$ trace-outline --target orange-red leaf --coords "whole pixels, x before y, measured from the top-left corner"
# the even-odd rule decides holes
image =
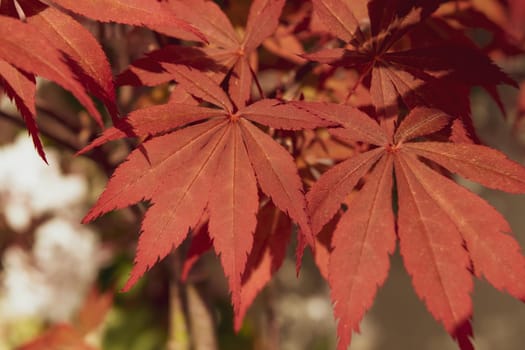
[[[99,327],[106,317],[113,304],[113,294],[109,292],[102,293],[95,288],[93,288],[88,294],[84,303],[76,318],[76,327],[80,334],[85,335]]]
[[[513,193],[525,193],[525,168],[519,164],[508,159],[503,153],[485,146],[464,143],[460,144],[456,144],[444,142],[420,142],[406,144],[407,148],[418,155],[434,161],[452,172],[460,175],[468,179],[479,183],[487,187]]]
[[[38,136],[38,127],[35,120],[36,116],[35,102],[36,84],[34,76],[20,71],[8,63],[0,59],[0,84],[4,89],[7,94],[15,103],[24,121],[38,153],[43,160],[47,162],[42,143]]]
[[[219,83],[227,72],[227,67],[216,61],[217,55],[223,51],[211,48],[188,47],[173,45],[168,45],[156,50],[148,53],[142,58],[135,61],[123,72],[118,75],[116,79],[117,85],[149,86],[153,86],[168,82],[174,79],[174,75],[170,73],[170,67],[177,68],[177,65],[186,65],[200,70],[205,71],[209,74],[215,74],[220,76]]]
[[[336,0],[312,0],[314,13],[315,12],[331,34],[347,42],[352,41],[356,32],[359,28],[359,22],[358,22],[346,1]]]
[[[371,84],[370,89],[371,97],[377,113],[381,117],[393,117],[397,115],[398,111],[398,105],[397,100],[399,94],[390,76],[389,71],[390,68],[385,64],[377,64],[372,70]]]
[[[101,136],[98,137],[87,146],[78,152],[78,154],[83,154],[110,141],[128,137],[141,137],[161,134],[193,122],[209,118],[220,117],[224,117],[225,112],[220,109],[210,108],[178,103],[168,103],[162,105],[152,106],[131,112],[125,119],[120,120],[117,126],[106,129]]]
[[[479,50],[466,46],[440,46],[438,47],[431,47],[417,48],[405,51],[397,52],[393,52],[385,54],[385,59],[401,67],[412,69],[418,69],[429,74],[447,75],[448,78],[462,82],[471,85],[479,85],[488,88],[502,83],[517,86],[516,82],[510,78],[497,67],[488,56]]]
[[[384,153],[384,148],[377,148],[377,149],[354,156],[333,167],[323,174],[313,185],[307,196],[308,208],[311,219],[313,233],[317,234],[323,227],[337,212],[347,195],[351,192],[358,182]]]
[[[481,198],[443,176],[436,173],[419,162],[412,162],[412,167],[414,174],[426,191],[456,225],[465,241],[473,266],[473,272],[479,277],[483,276],[498,289],[505,291],[518,299],[525,300],[525,258],[522,253],[518,242],[511,236],[506,234],[511,232],[509,225],[499,212]]]
[[[251,95],[251,90],[253,79],[249,62],[246,58],[238,59],[234,65],[231,72],[228,85],[229,94],[232,100],[239,109],[244,107],[250,99]]]
[[[206,0],[194,0],[190,1],[184,0],[170,0],[168,5],[179,18],[182,18],[203,33],[210,43],[219,47],[226,48],[236,47],[240,44],[240,40],[231,23],[227,17],[217,4],[212,1]],[[186,31],[181,31],[178,37],[188,40],[194,40],[195,36]]]
[[[73,75],[70,69],[66,64],[62,55],[38,29],[30,24],[4,16],[0,16],[0,58],[6,61],[14,66],[27,72],[35,74],[56,82],[73,93],[86,108],[91,115],[102,125],[102,120],[100,115],[84,88]]]
[[[463,330],[470,321],[472,313],[472,305],[470,294],[473,288],[472,276],[469,271],[470,261],[467,251],[463,248],[463,239],[457,227],[442,208],[433,199],[430,189],[425,188],[420,182],[417,175],[419,169],[414,163],[418,162],[413,155],[403,152],[395,157],[395,170],[398,193],[399,210],[398,215],[398,231],[400,242],[400,248],[407,271],[412,277],[414,289],[420,298],[424,300],[427,307],[434,317],[442,323],[450,334],[462,342],[471,334],[463,334]]]
[[[370,57],[368,54],[356,51],[343,49],[344,48],[329,48],[325,49],[322,49],[318,51],[301,55],[303,57],[309,60],[315,61],[321,63],[331,64],[336,65],[342,64],[347,68],[355,68],[362,67],[370,63]]]
[[[111,69],[104,53],[100,45],[92,35],[84,27],[67,15],[53,8],[48,7],[43,10],[39,11],[38,6],[31,3],[21,2],[28,17],[27,22],[38,28],[41,34],[45,36],[54,47],[65,53],[68,57],[67,62],[71,69],[79,78],[89,91],[101,99],[114,117],[118,114],[115,102],[115,94]],[[30,14],[33,10],[35,14]]]
[[[173,75],[175,80],[189,93],[208,102],[212,103],[223,108],[230,113],[233,109],[233,106],[228,96],[213,79],[209,77],[205,74],[193,68],[182,65],[175,65],[169,69]]]
[[[52,0],[52,2],[75,13],[103,22],[114,22],[133,25],[146,26],[167,34],[171,34],[169,28],[175,28],[176,32],[181,29],[191,33],[197,38],[206,42],[205,36],[199,31],[185,21],[176,16],[163,2],[146,0],[92,0],[88,1],[66,0]]]
[[[226,137],[228,141],[219,159],[220,167],[213,181],[212,190],[210,194],[209,211],[210,215],[209,224],[209,231],[215,250],[220,257],[224,270],[229,282],[235,314],[239,314],[241,303],[241,277],[246,265],[247,255],[253,245],[253,236],[256,226],[256,215],[258,208],[257,184],[254,172],[244,144],[238,123],[231,123]]]
[[[4,1],[0,2],[0,13],[15,18],[19,17],[18,16],[17,10],[16,8],[13,0],[9,0],[11,1]]]
[[[305,211],[306,205],[303,193],[303,187],[292,156],[269,136],[247,121],[241,119],[241,126],[243,137],[251,162],[256,174],[258,182],[263,192],[269,196],[277,207],[288,214],[299,226],[306,239],[309,244],[314,244],[314,240],[310,227],[308,218]]]
[[[134,151],[129,155],[125,162],[118,167],[95,205],[84,218],[83,222],[88,222],[103,214],[113,210],[129,206],[145,199],[151,199],[155,194],[167,192],[165,186],[170,174],[174,169],[185,168],[187,163],[191,161],[202,147],[209,143],[217,131],[224,122],[220,121],[211,121],[183,129],[178,132],[155,138],[143,144],[141,148]]]
[[[247,52],[251,52],[257,48],[265,39],[275,32],[279,23],[278,21],[283,7],[285,3],[285,0],[254,0],[251,5],[246,26],[245,34],[243,42],[243,46]]]
[[[263,99],[248,106],[239,111],[242,116],[252,121],[278,129],[293,130],[312,129],[323,126],[329,126],[335,124],[324,120],[318,117],[314,114],[300,107],[295,103],[287,103],[273,99]]]
[[[208,251],[213,248],[213,243],[210,239],[208,229],[207,220],[206,218],[206,222],[201,225],[197,224],[197,228],[194,228],[192,233],[191,244],[186,255],[182,269],[181,274],[181,280],[186,281],[192,268],[201,256]]]
[[[344,131],[347,135],[346,140],[360,141],[376,145],[383,145],[388,144],[389,140],[383,129],[370,117],[356,108],[346,105],[341,105],[332,103],[316,102],[295,102],[294,104],[300,108],[308,111],[318,116],[323,119],[337,123],[341,125],[346,129]]]
[[[439,109],[434,109],[423,107],[418,107],[410,111],[410,112],[401,123],[397,129],[394,136],[394,142],[399,143],[413,139],[418,137],[427,135],[440,130],[449,123],[451,117]]]
[[[364,187],[349,205],[348,209],[343,215],[334,232],[332,243],[334,248],[329,260],[329,280],[335,316],[338,320],[338,349],[346,349],[350,343],[351,333],[359,330],[359,323],[367,310],[371,307],[377,291],[387,278],[389,266],[389,254],[393,254],[396,239],[394,217],[392,208],[393,162],[392,157],[387,156],[381,159],[371,173]]]
[[[159,259],[163,259],[174,248],[179,246],[192,228],[198,223],[208,202],[215,172],[219,163],[218,159],[224,145],[227,128],[223,123],[201,149],[190,148],[183,152],[188,157],[186,161],[180,161],[175,164],[171,163],[171,168],[164,168],[163,176],[158,182],[149,183],[152,201],[152,205],[146,213],[143,220],[135,258],[135,264],[128,280],[123,290],[128,291],[147,270],[151,268]],[[144,144],[147,151],[147,144],[158,152],[159,145],[153,142],[169,137],[172,141],[179,133],[174,133],[169,135],[156,138]],[[211,123],[211,127],[215,130],[215,123]],[[162,168],[166,164],[160,164],[157,168]]]
[[[95,348],[85,342],[82,335],[81,335],[71,326],[67,324],[59,324],[50,328],[50,329],[34,340],[19,347],[18,350],[36,350],[59,349],[91,350],[95,350]]]

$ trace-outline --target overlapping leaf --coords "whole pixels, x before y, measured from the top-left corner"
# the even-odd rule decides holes
[[[35,85],[34,76],[38,75],[56,82],[73,93],[97,121],[102,124],[101,116],[86,92],[91,92],[102,100],[115,119],[117,114],[112,76],[109,64],[100,46],[92,35],[78,23],[65,14],[36,0],[22,0],[18,2],[25,13],[27,24],[11,17],[17,15],[12,1],[2,1],[2,10],[7,17],[2,16],[1,25],[1,42],[0,57],[1,62],[0,75],[9,96],[14,100],[24,119],[38,151],[42,158],[45,159],[43,148],[38,136],[38,129],[35,122],[36,110],[34,104]]]
[[[107,107],[111,115],[116,116],[118,112],[115,103],[115,95],[112,74],[108,61],[99,43],[85,28],[69,16],[58,10],[51,7],[44,7],[42,3],[32,0],[21,0],[19,2],[23,8],[28,22],[39,29],[44,36],[50,41],[53,46],[66,55],[66,62],[76,76],[90,93],[101,99]]]
[[[69,90],[73,92],[86,107],[91,114],[96,117],[99,122],[101,122],[100,115],[80,84],[74,79],[71,72],[65,63],[62,61],[58,51],[49,46],[47,40],[41,36],[38,30],[29,24],[22,23],[17,20],[2,17],[0,23],[0,58],[12,65],[27,72],[55,81]],[[16,85],[22,89],[21,83],[18,84],[9,77],[4,76],[4,80],[10,79],[6,82],[11,86]],[[31,130],[36,130],[34,123],[34,113],[32,118],[25,117],[26,122],[34,124],[28,127]],[[27,103],[27,97],[22,97],[18,95],[22,101],[23,98]],[[32,93],[26,90],[26,94]],[[29,39],[30,43],[26,43]]]
[[[17,22],[18,13],[13,0],[5,0],[1,2],[0,13],[9,17],[1,16],[0,31],[0,55],[1,65],[0,78],[9,96],[14,100],[24,119],[39,154],[45,161],[45,154],[38,136],[38,130],[35,119],[36,111],[34,104],[35,85],[33,76],[38,75],[54,81],[73,93],[101,126],[102,118],[87,93],[92,93],[103,101],[116,123],[118,112],[115,102],[115,96],[111,69],[104,53],[95,38],[80,24],[64,13],[37,0],[21,0],[17,1],[25,17],[27,23]],[[171,29],[187,31],[199,40],[206,41],[205,37],[197,30],[187,23],[177,18],[164,4],[153,1],[112,1],[107,0],[83,2],[58,0],[54,2],[61,7],[100,21],[111,21],[136,25],[145,25],[158,30],[163,30],[169,34]]]
[[[455,90],[458,86],[470,87],[474,85],[483,86],[499,103],[499,98],[495,87],[499,84],[516,84],[507,76],[486,56],[472,44],[462,46],[445,43],[429,45],[419,48],[399,49],[399,41],[409,33],[423,26],[424,22],[438,7],[440,1],[409,1],[405,2],[376,0],[370,2],[368,6],[371,31],[367,37],[362,32],[354,16],[343,0],[315,0],[313,9],[332,34],[351,44],[351,48],[339,49],[326,49],[304,56],[312,60],[333,65],[357,69],[361,75],[371,77],[370,88],[373,103],[379,116],[392,117],[397,116],[399,96],[410,109],[421,105],[443,109],[456,117],[469,118],[468,89],[455,96],[459,103],[452,103],[442,92]]]
[[[169,1],[169,6],[175,13],[179,14],[200,31],[208,38],[210,46],[202,49],[193,49],[193,56],[175,54],[180,47],[174,46],[169,46],[150,53],[147,57],[139,60],[120,76],[118,80],[120,84],[149,84],[168,81],[174,79],[171,68],[173,64],[183,64],[191,66],[205,68],[218,84],[228,75],[228,89],[231,99],[237,108],[241,108],[249,101],[255,68],[251,62],[255,51],[260,44],[275,31],[278,25],[278,20],[285,2],[284,0],[254,0],[251,6],[246,25],[246,30],[242,39],[238,35],[228,19],[217,5],[211,1],[199,0],[190,2],[179,0]],[[214,62],[204,67],[201,63],[203,58],[208,59],[212,58]],[[181,51],[189,48],[180,48]]]
[[[511,229],[499,213],[483,200],[427,166],[417,157],[423,157],[465,177],[490,187],[514,193],[525,193],[525,168],[507,158],[500,152],[480,145],[415,141],[420,138],[440,130],[450,121],[450,117],[441,111],[420,107],[410,112],[390,138],[376,122],[363,123],[360,112],[347,113],[347,127],[338,129],[338,136],[346,132],[349,139],[367,142],[373,146],[370,150],[350,158],[327,171],[313,186],[307,197],[314,233],[318,232],[338,211],[343,198],[350,193],[362,177],[366,184],[353,198],[334,231],[328,272],[335,314],[338,319],[339,349],[346,349],[351,340],[351,331],[357,331],[360,320],[373,301],[377,288],[383,284],[388,272],[388,255],[392,253],[395,245],[394,213],[392,207],[392,167],[395,167],[396,189],[398,200],[397,226],[401,252],[407,270],[412,277],[414,289],[432,314],[458,342],[462,349],[470,349],[472,307],[470,296],[473,286],[471,275],[483,276],[498,289],[503,290],[520,299],[525,299],[525,260],[516,241],[509,234]],[[309,103],[302,106],[313,113],[329,118],[323,103]],[[350,107],[332,105],[335,121]]]

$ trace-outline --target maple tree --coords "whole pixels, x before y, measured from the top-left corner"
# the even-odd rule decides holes
[[[525,48],[514,18],[508,26],[499,18],[490,18],[475,1],[417,0],[314,0],[310,1],[253,0],[242,25],[234,24],[214,1],[99,0],[86,2],[63,0],[1,0],[0,5],[0,87],[15,103],[41,157],[46,160],[36,121],[36,76],[52,80],[72,93],[102,128],[106,114],[113,123],[77,152],[86,155],[109,142],[125,138],[136,138],[135,149],[116,167],[103,192],[82,221],[86,224],[106,213],[145,201],[150,202],[141,224],[133,268],[123,291],[128,291],[152,267],[191,237],[181,274],[184,280],[197,259],[212,248],[219,257],[229,285],[237,330],[254,298],[282,265],[294,226],[297,232],[297,268],[299,272],[304,248],[309,247],[331,290],[340,349],[347,348],[362,319],[388,275],[390,257],[398,245],[416,294],[462,349],[472,349],[472,276],[483,278],[519,300],[525,300],[525,260],[506,220],[486,201],[454,182],[453,173],[489,188],[512,193],[525,193],[525,168],[498,151],[483,145],[476,133],[470,109],[470,91],[475,85],[484,88],[505,113],[497,85],[520,86],[494,63],[490,55],[517,56]],[[158,34],[156,47],[115,75],[100,43],[78,20],[78,14],[95,21],[147,27]],[[150,87],[169,84],[169,98],[162,104],[137,108],[123,116],[114,89],[126,85]],[[74,341],[75,329],[57,328],[41,341]],[[490,43],[482,47],[468,35],[471,28],[481,28],[493,34]],[[320,156],[313,148],[318,142],[335,164],[328,169],[311,160]],[[503,5],[495,0],[490,2],[519,17],[519,1]],[[268,83],[262,73],[278,71],[276,81]],[[101,101],[107,111],[98,109],[89,94]],[[338,146],[346,150],[340,158],[331,154]]]

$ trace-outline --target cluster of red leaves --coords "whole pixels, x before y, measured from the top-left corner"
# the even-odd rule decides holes
[[[77,21],[65,13],[38,0],[3,0],[0,4],[0,82],[7,95],[14,100],[25,122],[40,156],[45,160],[45,155],[41,142],[38,137],[38,128],[35,120],[36,112],[35,107],[36,75],[54,81],[73,93],[102,127],[102,117],[87,93],[91,93],[104,103],[115,121],[117,116],[117,111],[113,79],[111,68],[103,51],[96,39]],[[145,0],[125,1],[91,1],[81,6],[75,1],[52,1],[67,9],[101,21],[109,21],[137,25],[146,25],[156,30],[170,32],[171,28],[192,32],[203,38],[201,34],[187,23],[180,20],[169,12],[164,11],[162,6]],[[156,19],[149,22],[142,18],[154,18]]]
[[[184,275],[201,254],[213,248],[220,257],[231,290],[237,330],[252,300],[282,264],[294,221],[298,225],[298,262],[305,245],[309,245],[331,288],[335,315],[338,320],[339,349],[345,349],[388,274],[390,254],[394,252],[397,240],[416,293],[463,349],[471,349],[472,276],[482,277],[518,299],[525,300],[525,260],[504,218],[485,201],[451,180],[452,172],[493,189],[525,194],[525,169],[495,150],[479,144],[470,115],[469,91],[472,86],[481,86],[501,105],[496,88],[497,84],[517,84],[498,68],[487,55],[496,51],[508,55],[522,52],[519,43],[510,36],[509,31],[469,1],[422,0],[315,0],[309,1],[253,0],[244,29],[235,29],[225,13],[212,1],[99,0],[86,2],[52,0],[60,7],[96,20],[145,26],[178,39],[177,44],[167,45],[148,53],[116,78],[117,85],[153,85],[176,82],[167,104],[138,109],[121,119],[117,114],[110,68],[96,40],[71,17],[36,0],[0,1],[0,83],[21,111],[39,152],[44,156],[34,120],[35,74],[55,81],[74,93],[96,120],[101,120],[87,93],[100,98],[112,116],[114,125],[80,152],[86,152],[109,141],[133,136],[144,140],[115,171],[102,195],[84,219],[86,223],[105,213],[146,200],[151,204],[143,219],[134,267],[124,290],[130,289],[145,272],[192,234]],[[258,46],[263,46],[284,61],[271,67],[287,66],[297,84],[308,74],[318,79],[318,96],[339,103],[294,101],[264,97],[259,80]],[[310,129],[325,128],[333,139],[352,148],[351,155],[317,177],[306,196],[295,158],[304,160],[301,173],[320,173],[315,162],[309,162],[315,142],[301,143]],[[466,34],[474,27],[492,32],[495,39],[481,48]],[[272,92],[276,96],[293,96],[295,85],[283,82]],[[307,44],[315,50],[302,53]],[[336,81],[343,73],[345,85]],[[327,95],[328,85],[336,91]]]

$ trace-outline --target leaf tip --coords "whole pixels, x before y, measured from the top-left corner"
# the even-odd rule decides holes
[[[133,268],[127,281],[120,291],[124,293],[128,292],[138,281],[144,274],[148,268],[141,265],[139,265],[136,260]]]
[[[245,313],[243,312],[236,312],[234,316],[234,329],[235,333],[239,333],[242,327]]]
[[[469,318],[462,323],[457,326],[453,333],[451,333],[452,336],[458,344],[461,350],[475,350],[474,346],[471,341],[473,337],[473,331],[471,323]]]

